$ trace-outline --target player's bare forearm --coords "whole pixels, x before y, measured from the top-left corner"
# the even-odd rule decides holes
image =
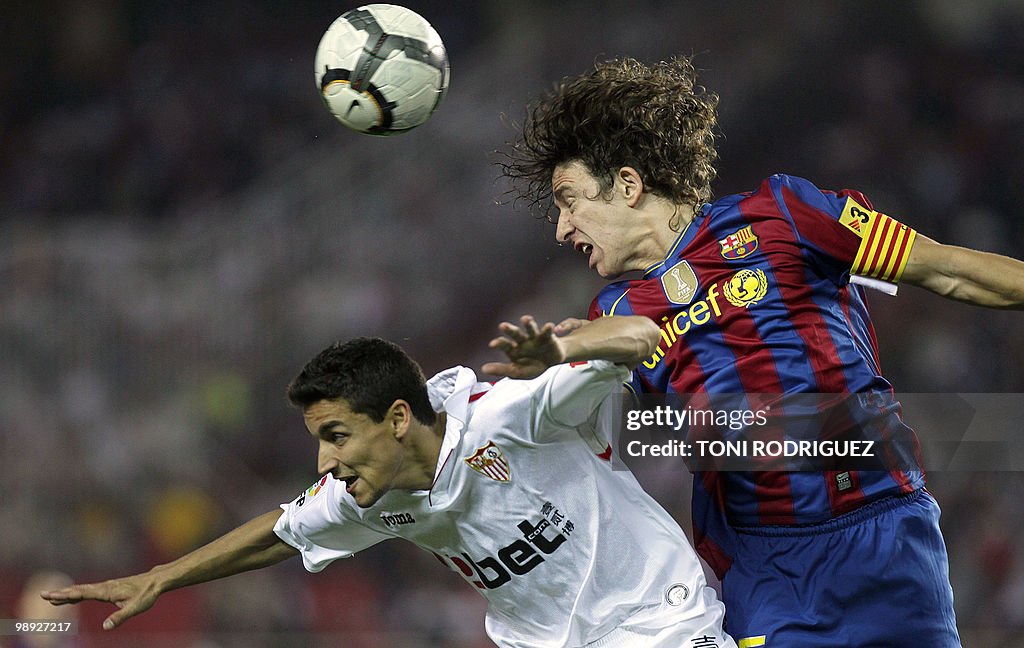
[[[152,571],[160,573],[166,591],[221,578],[235,574],[272,565],[298,554],[297,550],[280,540],[272,530],[281,514],[281,510],[275,510],[255,518],[206,545],[168,564],[155,567]]]
[[[922,287],[945,297],[970,304],[992,308],[1024,310],[1024,262],[1006,256],[938,243],[919,234],[902,277],[903,282]]]
[[[508,357],[509,362],[495,362],[484,364],[483,371],[490,374],[518,378],[533,378],[555,364],[596,359],[602,359],[633,366],[653,353],[660,336],[659,328],[649,319],[637,316],[619,316],[602,318],[592,322],[573,319],[564,321],[557,326],[551,323],[539,327],[531,316],[522,316],[520,326],[506,322],[498,326],[504,336],[491,340],[489,347],[503,351]],[[569,331],[562,338],[555,334],[561,331]]]
[[[271,511],[250,521],[212,542],[170,563],[158,566],[144,573],[97,583],[76,585],[58,590],[40,593],[42,597],[55,605],[77,603],[84,600],[97,600],[113,603],[120,608],[104,621],[103,627],[108,630],[118,626],[129,618],[150,608],[161,594],[167,591],[271,565],[298,554],[296,550],[280,540],[272,531],[281,511]]]
[[[565,350],[565,362],[602,359],[632,366],[654,353],[660,338],[660,330],[654,322],[646,317],[629,315],[602,317],[579,327],[561,339]]]

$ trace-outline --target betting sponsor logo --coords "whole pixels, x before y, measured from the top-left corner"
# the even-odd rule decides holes
[[[757,250],[759,242],[757,237],[752,230],[752,226],[747,226],[733,233],[718,241],[721,248],[721,256],[727,260],[737,260],[745,258]]]
[[[666,296],[671,303],[679,305],[690,305],[699,287],[699,283],[696,275],[687,261],[683,260],[673,266],[669,270],[662,274],[661,279]]]
[[[510,466],[501,449],[491,440],[486,445],[477,449],[471,456],[463,458],[466,463],[477,472],[493,480],[504,483],[510,482]]]
[[[741,269],[725,281],[713,283],[707,290],[703,300],[694,302],[685,309],[681,309],[672,316],[663,316],[661,323],[661,341],[650,358],[641,362],[648,369],[654,369],[665,356],[668,350],[682,337],[692,329],[702,326],[722,316],[723,308],[729,305],[741,308],[748,308],[757,304],[766,296],[768,287],[767,275],[761,269]],[[725,303],[718,298],[725,296]]]
[[[465,579],[479,589],[496,589],[509,582],[515,577],[525,575],[535,569],[566,542],[566,535],[560,533],[547,518],[534,523],[524,519],[516,525],[522,536],[517,538],[491,555],[480,558],[473,558],[466,552],[460,552],[458,556],[438,556],[451,567],[462,574]]]

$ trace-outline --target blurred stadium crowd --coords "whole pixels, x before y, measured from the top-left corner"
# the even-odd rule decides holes
[[[327,2],[66,0],[6,6],[0,76],[0,618],[14,618],[25,582],[46,567],[81,581],[129,573],[169,559],[294,496],[315,478],[314,447],[282,393],[306,359],[333,340],[371,333],[401,342],[431,372],[459,363],[478,368],[497,322],[528,311],[548,320],[584,313],[599,282],[571,253],[552,245],[553,229],[501,199],[505,190],[492,163],[530,97],[603,56],[632,55],[647,60],[697,52],[704,83],[722,97],[718,195],[751,189],[765,175],[779,171],[807,177],[823,188],[861,188],[877,206],[934,239],[1024,257],[1024,38],[1024,3],[974,0],[775,2],[476,2],[408,1],[434,24],[448,45],[452,68],[451,92],[428,125],[397,138],[379,139],[350,134],[326,113],[313,87],[312,54],[321,33],[348,5]],[[467,648],[490,645],[482,633],[483,599],[424,552],[389,542],[315,576],[295,562],[171,595],[112,635],[97,636],[104,605],[83,605],[78,646],[381,646]],[[909,289],[872,300],[884,371],[900,391],[1024,393],[1024,320],[1020,314],[976,310]],[[941,503],[964,645],[1013,645],[1024,628],[1024,481],[1019,473],[937,472],[929,480]],[[688,497],[686,473],[670,470],[641,477],[685,524]]]

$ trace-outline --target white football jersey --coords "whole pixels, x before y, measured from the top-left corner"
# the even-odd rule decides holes
[[[345,484],[327,475],[287,505],[274,530],[280,538],[300,551],[305,568],[313,572],[385,539],[401,537],[431,552],[473,585],[488,601],[486,632],[502,648],[604,646],[735,646],[721,631],[722,606],[706,583],[697,557],[677,523],[642,489],[631,473],[612,469],[608,428],[620,385],[629,375],[628,369],[602,360],[554,366],[536,379],[479,383],[471,370],[457,366],[431,378],[428,388],[435,410],[447,412],[447,424],[432,488],[427,491],[389,491],[371,507],[361,509],[345,490]]]

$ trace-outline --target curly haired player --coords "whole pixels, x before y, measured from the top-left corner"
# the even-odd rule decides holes
[[[521,198],[547,213],[553,199],[557,242],[573,246],[607,280],[635,270],[642,278],[609,284],[594,299],[588,316],[643,315],[662,327],[662,338],[654,352],[640,362],[631,380],[634,390],[661,394],[772,394],[782,398],[811,393],[844,394],[845,416],[870,435],[914,434],[903,425],[891,385],[882,377],[863,285],[891,292],[900,280],[958,301],[994,308],[1024,308],[1024,263],[1002,256],[937,243],[875,208],[860,191],[825,191],[798,177],[773,174],[751,191],[710,201],[714,170],[717,96],[698,85],[692,61],[683,57],[650,65],[630,58],[599,63],[587,73],[565,80],[530,108],[522,133],[501,165]],[[696,549],[722,580],[728,630],[741,646],[958,645],[946,550],[938,525],[939,510],[919,469],[852,470],[700,472],[694,478],[693,524]]]

